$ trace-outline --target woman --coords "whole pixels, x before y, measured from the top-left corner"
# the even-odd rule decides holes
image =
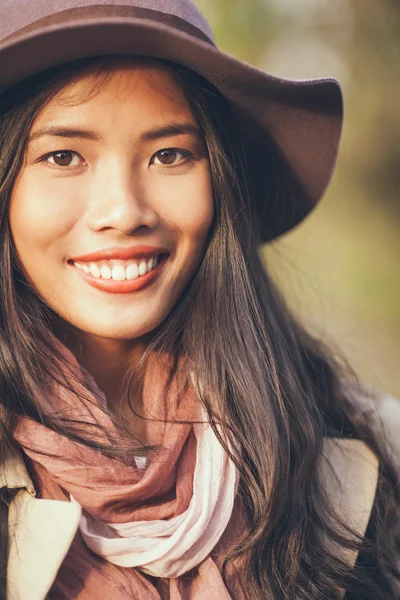
[[[310,336],[292,316],[261,262],[258,248],[300,222],[317,203],[329,181],[336,157],[342,121],[341,93],[333,80],[300,83],[278,80],[217,50],[207,23],[189,1],[126,0],[124,5],[78,0],[43,2],[18,0],[0,9],[0,175],[2,259],[0,369],[2,411],[1,556],[1,598],[36,599],[94,598],[257,599],[398,598],[399,505],[398,464],[389,424],[400,414],[395,401],[377,399],[322,343]]]

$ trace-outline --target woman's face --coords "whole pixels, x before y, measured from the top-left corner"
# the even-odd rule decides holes
[[[132,339],[151,332],[167,317],[202,259],[213,217],[213,195],[208,156],[198,125],[181,90],[166,69],[156,64],[136,62],[122,65],[92,98],[83,97],[77,106],[65,101],[77,92],[85,92],[91,76],[86,75],[58,94],[39,114],[32,126],[25,162],[14,187],[9,210],[9,218],[13,240],[27,279],[51,308],[80,331],[109,339]],[[111,249],[116,253],[102,257],[82,256]]]

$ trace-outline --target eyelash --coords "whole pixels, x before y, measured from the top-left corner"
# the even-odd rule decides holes
[[[158,166],[172,168],[186,164],[187,161],[193,161],[194,157],[192,153],[187,150],[181,148],[171,147],[163,148],[152,155],[149,165],[153,164],[153,159],[158,155],[163,152],[168,151],[172,151],[176,152],[180,154],[184,157],[185,161],[178,161],[178,163],[169,165],[168,164],[162,165],[164,164],[155,165]],[[75,155],[80,156],[78,152],[65,149],[59,150],[48,153],[41,158],[38,162],[46,162],[48,158],[52,157],[63,152],[68,153]],[[65,166],[65,167],[49,163],[47,163],[50,168],[61,170],[72,170],[78,167]]]

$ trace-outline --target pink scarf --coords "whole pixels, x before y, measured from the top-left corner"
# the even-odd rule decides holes
[[[39,496],[45,498],[77,502],[83,507],[83,517],[79,528],[50,592],[51,600],[110,598],[117,600],[137,599],[144,600],[200,600],[206,598],[217,598],[221,600],[244,600],[246,596],[240,585],[240,574],[232,568],[228,570],[225,582],[221,574],[222,561],[237,537],[247,527],[244,512],[236,493],[237,481],[233,481],[233,467],[208,425],[185,424],[177,423],[154,424],[161,450],[148,454],[146,468],[139,468],[147,460],[141,457],[124,462],[107,457],[97,451],[83,446],[26,417],[21,417],[15,432],[15,438],[24,448],[30,473]],[[152,356],[147,367],[143,385],[143,414],[160,419],[204,421],[204,414],[192,386],[179,387],[179,370],[171,381],[171,365],[166,357],[157,360]],[[63,387],[50,383],[46,395],[50,409],[57,415],[87,423],[97,423],[103,426],[105,434],[96,434],[96,440],[117,443],[120,436],[113,422],[102,409],[106,406],[106,398],[89,373],[80,366],[71,352],[60,344],[61,350],[74,368],[74,377],[85,397],[80,401]],[[161,545],[148,540],[155,553],[147,552],[147,563],[139,564],[140,548],[146,548],[146,536],[156,528],[159,536],[175,534],[175,543],[160,562]],[[195,514],[203,515],[201,535],[196,533]],[[202,477],[206,482],[207,468],[209,477],[207,486],[201,486]],[[180,525],[191,517],[190,527]]]

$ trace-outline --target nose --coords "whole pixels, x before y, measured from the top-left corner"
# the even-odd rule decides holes
[[[90,229],[97,232],[107,229],[114,229],[128,235],[140,228],[153,229],[159,224],[159,216],[151,201],[151,195],[140,175],[134,173],[133,169],[125,168],[119,164],[112,169],[108,169],[104,176],[97,179],[89,194],[90,198],[87,214],[87,224]]]

